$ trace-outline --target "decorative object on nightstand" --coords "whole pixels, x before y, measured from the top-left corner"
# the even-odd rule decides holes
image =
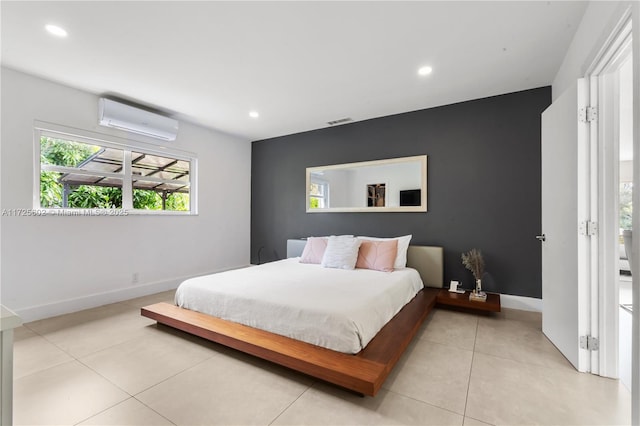
[[[461,294],[464,294],[466,290],[458,289],[459,283],[460,282],[452,280],[450,283],[450,287],[449,292]]]
[[[462,262],[465,267],[472,272],[476,282],[476,286],[469,296],[469,300],[473,301],[484,302],[486,301],[487,295],[482,289],[482,278],[484,271],[485,264],[480,250],[474,248],[466,253],[462,253]]]

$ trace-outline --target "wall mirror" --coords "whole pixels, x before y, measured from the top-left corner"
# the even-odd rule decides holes
[[[331,212],[427,212],[427,155],[315,167],[306,168],[306,203],[308,213]]]

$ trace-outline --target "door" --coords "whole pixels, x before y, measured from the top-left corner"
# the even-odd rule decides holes
[[[590,184],[588,172],[589,166],[589,152],[587,144],[586,124],[578,120],[579,105],[584,105],[585,82],[581,79],[564,93],[542,113],[542,230],[544,237],[542,244],[542,289],[543,311],[542,322],[543,332],[560,351],[581,372],[590,371],[588,351],[580,348],[580,336],[588,336],[590,291],[589,272],[589,241],[584,228],[588,213]]]

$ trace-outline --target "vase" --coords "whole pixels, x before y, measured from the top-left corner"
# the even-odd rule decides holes
[[[480,279],[476,279],[476,286],[474,292],[477,296],[484,296],[486,293],[482,291],[482,280]]]

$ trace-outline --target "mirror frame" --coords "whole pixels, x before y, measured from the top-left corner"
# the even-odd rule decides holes
[[[365,212],[369,213],[376,212],[427,212],[427,155],[419,155],[417,156],[404,157],[370,161],[311,167],[306,167],[306,178],[305,201],[307,213],[324,213],[347,212]],[[346,169],[356,167],[378,166],[383,165],[403,163],[408,163],[411,162],[420,162],[421,168],[421,206],[375,207],[333,207],[318,209],[313,209],[309,207],[311,176],[312,173],[320,171]]]

